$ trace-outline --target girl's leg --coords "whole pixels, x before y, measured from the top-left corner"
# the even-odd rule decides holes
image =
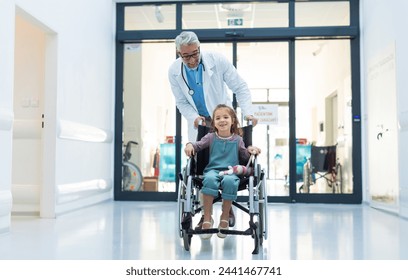
[[[203,194],[203,198],[204,216],[204,220],[201,227],[203,230],[212,228],[213,226],[213,220],[211,216],[212,210],[213,201],[213,197],[210,195]],[[205,234],[200,234],[200,238],[205,240],[211,238],[212,234],[213,233],[203,233]]]
[[[222,205],[222,214],[221,214],[219,227],[222,228],[228,228],[229,226],[229,213],[231,208],[232,202],[232,200],[225,200],[224,198]]]
[[[223,189],[222,194],[223,201],[222,208],[222,213],[220,219],[219,225],[218,229],[228,229],[229,227],[229,215],[232,203],[237,197],[238,185],[239,187],[240,179],[235,175],[227,175],[229,176],[224,176],[221,183]],[[219,232],[217,235],[221,238],[225,238],[227,235],[223,233]]]
[[[220,238],[224,238],[228,235],[220,231],[223,229],[229,230],[229,212],[231,208],[232,202],[232,200],[229,200],[223,199],[222,208],[222,212],[218,228],[220,230],[217,234],[218,237]]]
[[[218,171],[214,170],[210,170],[204,174],[203,184],[203,188],[201,190],[202,195],[203,199],[204,217],[204,223],[203,221],[202,229],[206,229],[211,228],[212,224],[210,224],[207,222],[212,222],[211,213],[212,215],[212,208],[214,197],[218,196],[219,176]],[[206,221],[207,223],[205,224],[204,224]]]
[[[212,218],[211,216],[212,214],[213,196],[209,195],[203,194],[203,199],[204,217],[204,221],[202,227],[202,229],[207,229],[212,227]]]

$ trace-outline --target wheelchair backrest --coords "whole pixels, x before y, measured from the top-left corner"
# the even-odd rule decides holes
[[[209,149],[207,148],[197,153],[196,160],[196,168],[195,173],[200,175],[203,174],[203,171],[208,164],[209,156]],[[211,128],[210,127],[202,126],[198,126],[197,141],[201,140],[206,134],[210,132]]]
[[[207,148],[197,153],[196,160],[196,168],[195,173],[198,175],[202,175],[205,168],[208,164],[209,158],[209,149]],[[242,128],[243,133],[242,137],[246,147],[252,145],[252,131],[253,125],[249,125]],[[198,126],[197,141],[201,140],[207,133],[211,131],[211,128],[204,126]],[[239,163],[243,165],[244,165],[248,164],[246,162],[244,163]]]
[[[247,125],[249,126],[242,127],[243,135],[243,140],[245,144],[245,147],[251,146],[252,144],[252,132],[253,126],[251,125]]]
[[[312,146],[311,149],[311,166],[312,172],[331,172],[335,166],[336,164],[336,145],[332,145],[334,146]]]

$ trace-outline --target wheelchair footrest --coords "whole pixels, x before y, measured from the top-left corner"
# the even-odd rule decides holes
[[[210,229],[205,229],[189,230],[188,233],[191,234],[211,234],[218,233],[219,231],[218,229],[214,228],[208,228]]]
[[[244,231],[234,230],[232,230],[220,229],[219,232],[224,234],[235,235],[252,235],[252,231],[250,228]]]
[[[191,229],[186,232],[189,234],[214,234],[220,232],[225,234],[234,235],[252,235],[252,231],[250,228],[244,231],[234,230],[230,230],[220,229],[220,230],[216,228],[211,228],[209,229],[199,229],[195,230]]]

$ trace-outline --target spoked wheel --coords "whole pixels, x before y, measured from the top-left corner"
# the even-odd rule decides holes
[[[267,221],[268,223],[267,214],[267,203],[268,205],[267,199],[268,199],[266,191],[266,180],[265,176],[263,176],[262,181],[259,192],[259,198],[262,202],[259,205],[259,243],[262,247],[263,243],[263,239],[267,239],[267,232],[268,226]]]
[[[191,241],[192,235],[190,235],[185,231],[187,230],[183,230],[183,242],[185,250],[188,251],[190,250]]]
[[[185,180],[183,176],[184,181],[180,179],[179,182],[179,187],[177,200],[178,204],[178,223],[179,235],[181,239],[183,236],[183,230],[182,226],[183,214],[185,210],[185,187],[186,189],[184,182]]]
[[[188,213],[183,215],[182,228],[183,228],[182,231],[183,244],[186,251],[189,251],[190,249],[192,234],[189,234],[188,231],[192,229],[192,215]]]
[[[140,170],[137,166],[130,162],[123,162],[122,165],[122,190],[125,191],[140,191],[142,187],[143,176]]]
[[[192,231],[193,201],[191,196],[192,182],[192,176],[188,176],[185,168],[183,176],[180,176],[178,196],[179,225],[179,229],[180,237],[183,238],[183,244],[186,251],[189,251],[191,242],[192,234],[188,232]]]

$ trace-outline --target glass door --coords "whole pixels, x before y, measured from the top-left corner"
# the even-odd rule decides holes
[[[265,171],[267,182],[267,192],[268,196],[278,196],[285,197],[289,196],[289,94],[288,42],[242,42],[237,44],[237,56],[236,66],[239,72],[246,81],[251,91],[255,115],[259,120],[259,124],[253,128],[253,144],[261,148],[262,152],[259,156],[259,162]]]
[[[164,42],[144,43],[132,43],[124,44],[123,57],[123,92],[122,101],[123,105],[122,112],[123,123],[122,136],[123,163],[121,173],[122,180],[120,192],[116,195],[122,200],[171,200],[176,198],[176,162],[175,158],[177,150],[175,142],[176,128],[176,107],[167,76],[168,66],[175,59],[174,52],[174,43]],[[182,165],[187,161],[182,157]]]
[[[255,115],[260,121],[253,131],[253,144],[263,149],[258,161],[265,171],[267,182],[267,193],[271,201],[303,201],[308,202],[315,199],[315,195],[341,195],[353,193],[352,170],[352,146],[350,41],[344,40],[304,40],[295,42],[294,62],[294,94],[290,95],[289,42],[285,41],[263,42],[215,42],[201,44],[201,49],[207,51],[216,51],[225,55],[235,66],[248,85],[251,91]],[[132,175],[141,178],[140,186],[136,181],[127,182],[123,179],[121,191],[125,200],[154,200],[171,199],[176,196],[177,181],[176,154],[179,153],[181,160],[179,171],[185,166],[186,159],[182,149],[188,140],[186,120],[181,116],[181,146],[176,149],[177,113],[173,96],[167,80],[167,67],[154,67],[164,61],[169,65],[175,59],[173,42],[147,42],[138,44],[126,43],[124,48],[123,105],[123,152],[126,152],[126,144],[133,142],[128,151],[130,165],[139,170],[129,169]],[[295,119],[290,119],[290,104],[295,104]],[[236,109],[242,125],[245,125],[238,105]],[[290,151],[291,140],[296,145],[294,156]],[[291,131],[295,134],[295,141],[290,139]],[[129,170],[122,169],[122,178]],[[319,197],[318,201],[325,202],[327,198]]]
[[[296,64],[296,83],[295,87],[296,105],[296,188],[297,200],[310,200],[301,195],[323,195],[318,198],[322,201],[330,199],[326,196],[334,195],[339,196],[353,193],[352,128],[352,106],[350,40],[346,39],[338,40],[321,40],[297,41],[295,50]]]

